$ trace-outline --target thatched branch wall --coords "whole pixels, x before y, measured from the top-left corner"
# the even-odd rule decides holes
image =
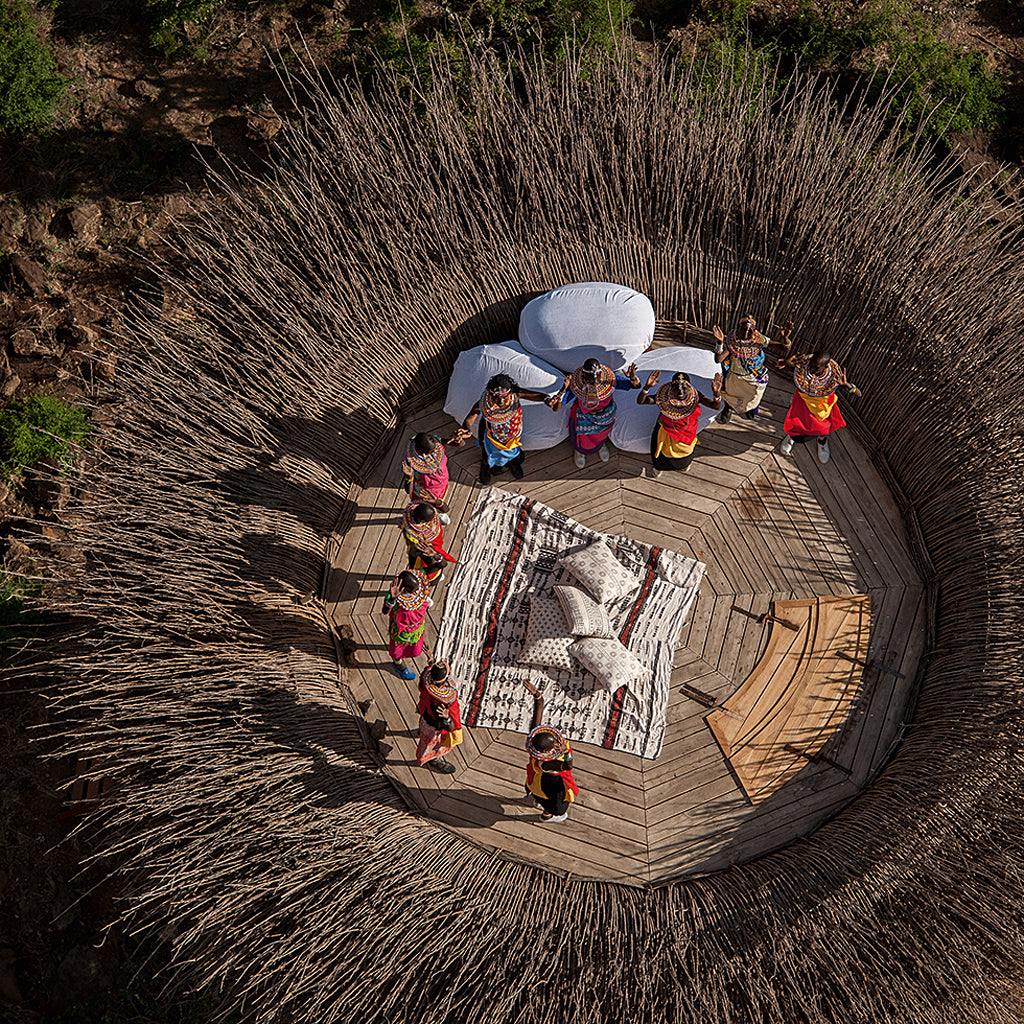
[[[222,984],[261,1020],[459,1022],[985,1021],[1011,1020],[993,985],[1020,970],[1022,546],[1019,386],[1024,308],[1020,209],[989,221],[989,194],[904,140],[908,125],[888,126],[877,110],[838,105],[812,81],[772,96],[773,83],[736,73],[719,82],[626,51],[616,60],[584,72],[468,56],[411,92],[386,79],[366,90],[309,76],[294,80],[295,109],[267,175],[222,174],[220,212],[175,234],[169,309],[136,307],[127,327],[135,356],[121,363],[126,420],[110,438],[85,543],[92,561],[72,608],[86,624],[50,652],[66,749],[100,749],[121,782],[100,823],[124,862],[136,927],[173,936],[174,960],[198,978]],[[793,317],[799,342],[830,345],[865,392],[858,408],[893,476],[934,571],[934,638],[915,717],[890,765],[858,800],[808,839],[739,869],[646,890],[575,880],[492,857],[409,813],[366,755],[338,676],[333,644],[317,594],[329,534],[346,517],[348,490],[402,402],[445,377],[459,348],[513,336],[523,296],[572,280],[617,280],[650,294],[659,317],[706,327],[750,310],[763,319]]]

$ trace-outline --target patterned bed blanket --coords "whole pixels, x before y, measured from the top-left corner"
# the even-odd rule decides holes
[[[447,594],[437,648],[438,656],[449,661],[452,678],[459,690],[464,722],[472,726],[529,732],[534,702],[522,682],[525,678],[542,691],[546,703],[545,720],[571,739],[656,759],[661,750],[674,647],[694,602],[706,566],[675,552],[638,543],[626,537],[602,535],[539,502],[492,487],[482,490],[471,517],[461,555]],[[619,638],[648,669],[641,677],[612,693],[602,688],[589,673],[519,665],[519,655],[526,633],[531,593],[547,593],[556,584],[577,582],[557,562],[560,556],[603,536],[620,562],[638,578],[638,589],[606,606]]]

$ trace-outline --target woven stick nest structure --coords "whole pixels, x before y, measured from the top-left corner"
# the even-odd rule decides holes
[[[839,103],[811,81],[786,88],[733,71],[717,80],[624,50],[582,73],[575,51],[557,72],[524,55],[506,64],[468,54],[410,90],[387,76],[366,89],[304,73],[293,79],[296,107],[266,174],[231,171],[219,177],[220,211],[179,229],[166,275],[180,301],[173,310],[137,307],[127,326],[134,354],[120,365],[125,419],[105,442],[105,463],[76,538],[91,562],[62,603],[78,624],[49,652],[63,749],[101,757],[119,785],[96,821],[122,866],[133,926],[172,939],[174,963],[262,1020],[512,1023],[1014,1020],[999,986],[1021,969],[1022,539],[1020,413],[1024,295],[1019,208],[990,222],[985,191],[905,140],[914,127],[888,123],[878,108]],[[806,840],[726,873],[644,889],[577,880],[495,857],[410,812],[369,758],[338,677],[335,645],[318,596],[333,533],[346,525],[349,489],[395,427],[397,405],[444,379],[460,348],[513,336],[523,297],[572,280],[616,280],[649,294],[660,318],[706,326],[755,309],[796,320],[796,338],[828,345],[864,391],[859,409],[890,472],[929,572],[933,635],[914,718],[889,766],[857,800]]]

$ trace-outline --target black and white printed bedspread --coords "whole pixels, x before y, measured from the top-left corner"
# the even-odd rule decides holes
[[[662,746],[674,646],[694,603],[706,566],[678,553],[619,537],[599,534],[559,512],[530,499],[494,488],[482,490],[469,522],[460,558],[447,593],[436,653],[450,663],[451,676],[458,688],[465,724],[528,733],[533,713],[533,699],[522,683],[525,678],[542,691],[546,702],[545,723],[554,726],[570,739],[656,759]],[[521,666],[518,661],[527,626],[530,593],[547,592],[556,584],[577,582],[556,563],[561,554],[582,547],[603,536],[619,560],[638,577],[638,587],[630,595],[606,605],[619,638],[648,669],[640,678],[612,693],[600,687],[588,672]]]

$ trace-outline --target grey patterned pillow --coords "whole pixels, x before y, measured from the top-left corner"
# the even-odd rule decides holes
[[[617,560],[603,539],[598,539],[582,550],[561,557],[558,562],[590,593],[602,604],[626,595],[638,586],[639,580]]]
[[[578,588],[566,585],[556,585],[553,589],[563,612],[569,633],[576,637],[584,637],[591,636],[607,638],[616,638],[607,610]]]
[[[574,638],[567,633],[565,620],[558,601],[551,597],[535,593],[530,598],[530,611],[526,635],[520,657],[521,663],[552,668],[560,668],[571,671],[575,668],[568,652],[568,646]]]
[[[586,637],[569,644],[568,651],[588,672],[595,676],[601,686],[612,692],[633,681],[648,670],[619,640],[594,637]]]

